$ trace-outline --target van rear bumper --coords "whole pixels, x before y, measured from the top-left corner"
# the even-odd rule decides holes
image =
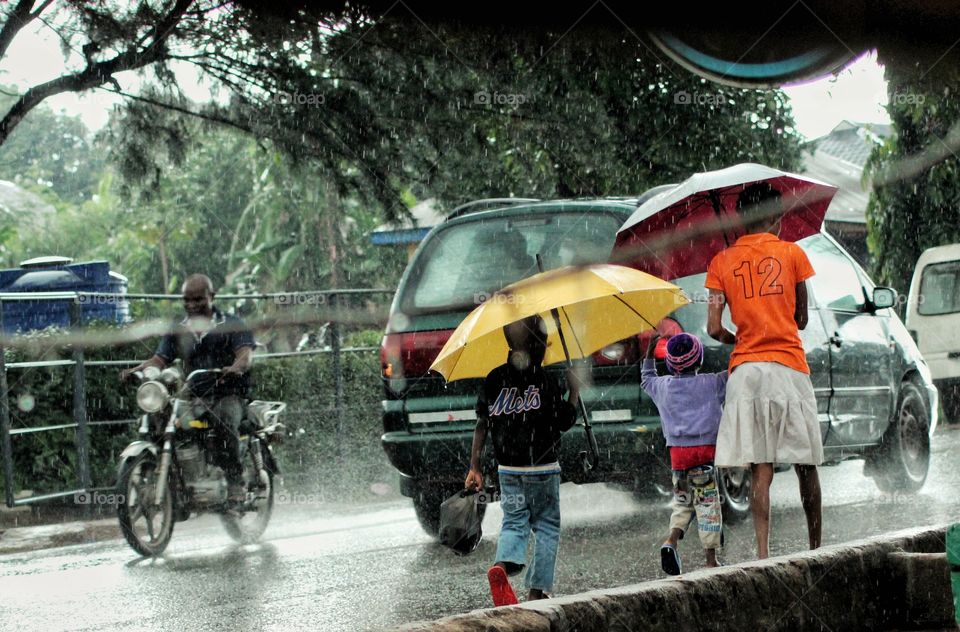
[[[599,462],[597,468],[588,473],[584,472],[579,454],[588,448],[582,425],[577,425],[563,435],[559,457],[564,480],[577,483],[604,482],[630,484],[637,480],[656,476],[658,480],[669,473],[669,460],[658,417],[649,421],[599,424],[592,426],[599,450]],[[463,482],[469,467],[473,431],[419,432],[396,431],[384,433],[381,438],[382,446],[391,464],[398,470],[401,480],[401,493],[408,496],[413,495],[417,487],[424,484],[451,486]],[[488,439],[484,465],[485,474],[496,472]]]

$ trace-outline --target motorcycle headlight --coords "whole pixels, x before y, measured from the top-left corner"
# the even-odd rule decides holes
[[[167,404],[169,397],[169,393],[164,385],[155,381],[149,381],[140,385],[137,391],[137,402],[139,407],[144,411],[148,413],[155,413],[161,410]]]
[[[161,372],[159,376],[159,380],[168,386],[176,385],[182,378],[181,372],[175,367],[168,367]]]

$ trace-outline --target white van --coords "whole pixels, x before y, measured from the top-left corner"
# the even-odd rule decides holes
[[[918,260],[912,280],[907,304],[906,325],[921,351],[928,364],[940,393],[940,397],[946,418],[954,423],[960,421],[960,243],[931,248],[924,251]]]

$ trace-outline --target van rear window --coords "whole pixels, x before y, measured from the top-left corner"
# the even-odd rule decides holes
[[[492,293],[511,283],[538,272],[535,255],[541,254],[545,270],[567,265],[608,261],[617,230],[624,219],[611,214],[579,210],[575,212],[547,213],[497,217],[452,225],[434,234],[416,260],[405,288],[401,309],[407,312],[428,311],[458,308],[470,308],[484,301]]]
[[[960,312],[960,261],[951,261],[932,264],[925,267],[922,273],[918,311],[919,315],[940,315]]]

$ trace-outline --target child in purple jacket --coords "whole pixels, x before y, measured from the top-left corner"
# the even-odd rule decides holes
[[[655,363],[651,356],[656,340],[651,341],[641,372],[641,386],[657,406],[661,417],[662,428],[670,451],[674,495],[669,535],[661,548],[661,566],[667,574],[678,575],[683,571],[677,548],[690,521],[696,516],[700,539],[704,547],[708,567],[719,566],[716,553],[721,544],[722,517],[716,470],[713,463],[727,380],[728,372],[698,374],[703,358],[703,346],[698,337],[688,333],[679,333],[667,341],[666,364],[672,375],[658,376]]]

